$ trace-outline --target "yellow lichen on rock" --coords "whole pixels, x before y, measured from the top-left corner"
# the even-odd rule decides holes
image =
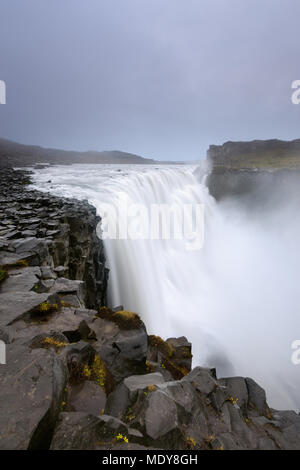
[[[60,350],[66,346],[67,346],[68,343],[59,341],[60,340],[56,340],[52,337],[46,337],[43,342],[44,347],[45,346],[49,346],[49,347],[53,346],[55,348],[56,352],[60,352]]]
[[[34,313],[40,314],[51,313],[58,310],[59,306],[55,303],[53,304],[46,301],[42,303],[34,309]]]
[[[192,437],[187,437],[185,441],[188,448],[191,449],[195,447],[196,447],[196,442],[194,438]]]
[[[120,329],[128,330],[131,329],[137,329],[141,327],[143,323],[138,314],[130,311],[125,311],[121,310],[115,312],[107,307],[101,307],[97,315],[98,316],[103,319],[111,321],[117,324]]]
[[[95,354],[94,359],[91,365],[85,364],[82,369],[81,375],[83,380],[90,380],[95,382],[104,389],[106,393],[110,393],[112,389],[112,379],[110,374],[104,362],[99,355]]]

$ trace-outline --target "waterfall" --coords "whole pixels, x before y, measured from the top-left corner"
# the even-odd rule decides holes
[[[252,377],[266,389],[271,406],[296,408],[300,406],[298,392],[300,383],[298,369],[291,361],[291,344],[300,334],[300,322],[299,318],[300,292],[298,286],[300,259],[297,246],[300,229],[292,210],[284,213],[275,210],[267,215],[246,212],[235,203],[219,204],[211,197],[205,183],[205,175],[193,165],[148,166],[138,165],[127,166],[105,165],[74,165],[70,166],[55,166],[45,170],[34,170],[35,188],[58,195],[88,199],[102,216],[109,205],[115,207],[122,196],[131,204],[139,204],[147,208],[154,204],[204,205],[204,243],[201,249],[187,251],[185,239],[156,240],[152,239],[104,239],[107,259],[110,270],[109,297],[111,306],[122,304],[124,308],[139,313],[146,324],[149,333],[164,337],[185,336],[192,342],[194,358],[193,365],[216,366],[218,376],[239,375]],[[121,213],[117,223],[120,229],[126,221]]]

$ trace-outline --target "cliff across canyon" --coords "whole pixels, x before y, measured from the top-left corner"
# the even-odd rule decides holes
[[[300,139],[287,142],[274,139],[272,140],[256,140],[249,142],[227,142],[219,146],[211,145],[207,153],[207,160],[212,169],[207,181],[210,193],[218,200],[234,196],[241,200],[262,205],[270,200],[274,193],[274,189],[284,197],[289,197],[291,188],[294,196],[299,196],[292,190],[300,184]]]

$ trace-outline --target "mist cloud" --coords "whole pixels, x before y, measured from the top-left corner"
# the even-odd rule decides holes
[[[26,0],[2,0],[0,7],[0,79],[7,83],[7,105],[0,108],[1,136],[25,143],[71,149],[120,149],[159,159],[188,160],[203,157],[209,144],[227,141],[277,137],[287,139],[299,137],[299,108],[291,103],[291,82],[299,78],[298,58],[299,54],[298,27],[300,5],[297,0],[201,0],[125,0]]]

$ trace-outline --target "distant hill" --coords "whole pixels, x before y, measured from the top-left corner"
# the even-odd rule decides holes
[[[4,139],[0,139],[0,166],[9,167],[31,166],[37,163],[64,164],[73,164],[77,163],[92,164],[144,164],[157,163],[153,160],[133,154],[119,151],[86,151],[82,152],[76,151],[70,151],[55,149],[50,149],[37,146],[25,145]]]
[[[269,168],[274,169],[300,169],[300,139],[289,141],[274,140],[256,140],[249,142],[227,142],[219,146],[215,145],[211,145],[207,153],[208,159],[212,161],[213,167],[224,167],[228,169],[265,169]]]

